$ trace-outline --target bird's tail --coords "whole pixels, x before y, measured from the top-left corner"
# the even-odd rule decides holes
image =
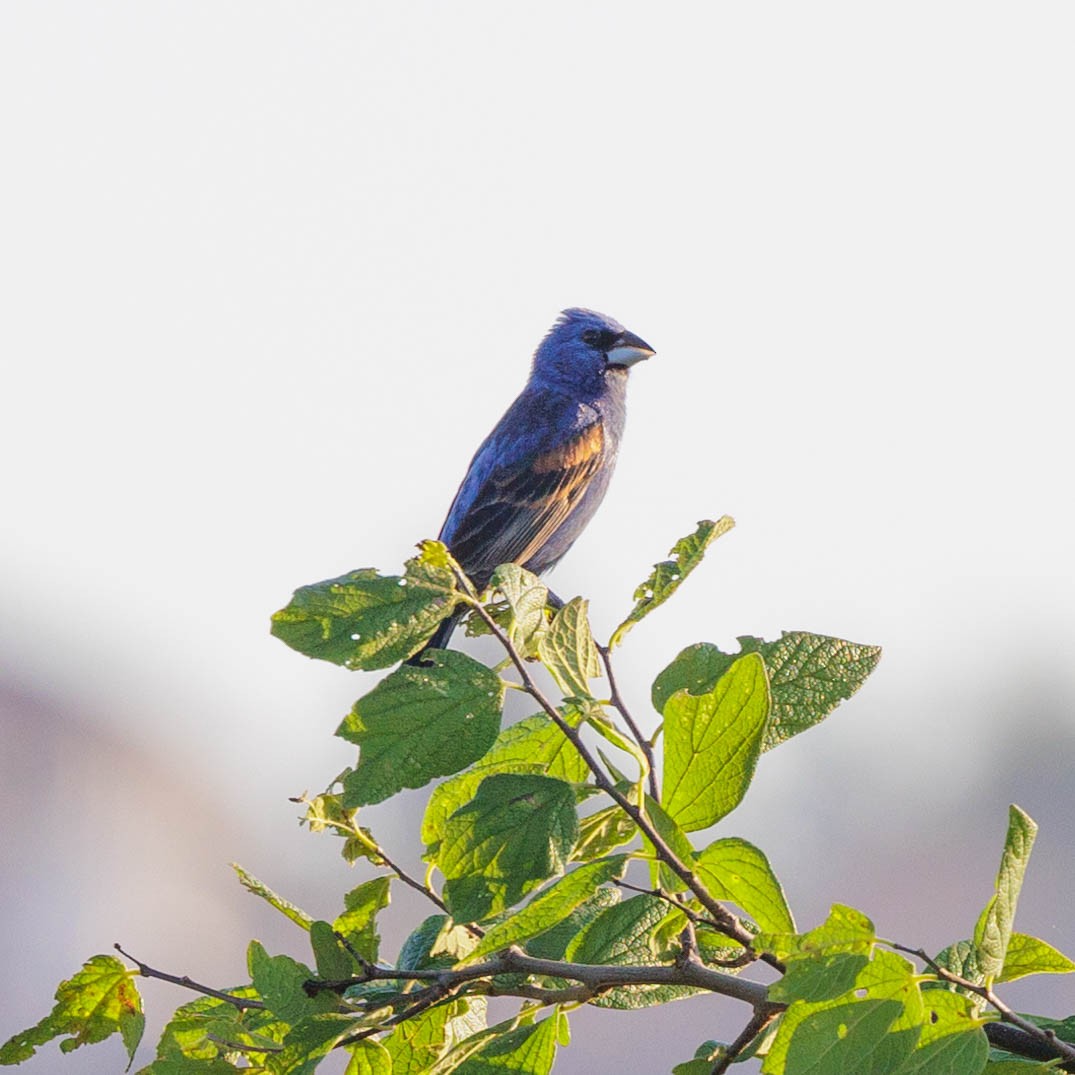
[[[427,658],[429,651],[445,649],[449,642],[454,631],[467,611],[466,606],[458,605],[451,614],[441,621],[433,635],[423,648],[407,660],[405,664],[413,666],[421,666],[428,663]]]

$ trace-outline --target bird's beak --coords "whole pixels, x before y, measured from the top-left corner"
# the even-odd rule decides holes
[[[608,365],[627,368],[654,355],[655,351],[648,344],[635,334],[625,331],[616,338],[612,347],[608,350],[607,355]]]

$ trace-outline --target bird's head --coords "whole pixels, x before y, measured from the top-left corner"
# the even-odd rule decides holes
[[[533,363],[533,375],[547,383],[582,391],[599,391],[609,376],[623,377],[632,365],[653,355],[654,351],[647,343],[607,315],[583,308],[570,308],[563,311],[536,351]]]

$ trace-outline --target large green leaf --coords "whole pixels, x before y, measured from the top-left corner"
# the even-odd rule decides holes
[[[544,880],[563,870],[579,835],[574,787],[563,781],[542,775],[505,773],[488,776],[481,782],[473,799],[455,812],[447,821],[436,862],[445,876],[444,897],[456,921],[479,921],[512,905]]]
[[[983,910],[975,929],[973,939],[979,951],[981,971],[985,981],[992,981],[1002,973],[1009,943],[1019,894],[1037,831],[1037,824],[1017,806],[1011,805],[1009,812],[1009,826],[993,896]]]
[[[494,1034],[490,1033],[482,1047],[454,1070],[460,1075],[548,1075],[552,1070],[556,1054],[559,1021],[564,1018],[557,1011],[549,1018]]]
[[[772,709],[763,739],[763,749],[767,750],[821,721],[842,701],[850,697],[862,684],[880,659],[881,648],[803,632],[784,632],[780,639],[770,642],[749,636],[739,637],[740,654],[728,655],[712,644],[700,643],[686,648],[657,676],[652,689],[653,705],[661,713],[671,696],[683,689],[694,695],[708,693],[735,659],[745,653],[758,652],[765,661],[772,699]]]
[[[108,955],[97,955],[90,958],[74,976],[60,984],[55,995],[56,1002],[51,1012],[35,1026],[13,1036],[0,1049],[0,1065],[18,1064],[34,1055],[38,1047],[55,1038],[62,1038],[59,1044],[62,1052],[67,1053],[82,1045],[99,1042],[116,1033],[121,1035],[129,1056],[133,1056],[145,1028],[140,996],[132,979],[136,972],[128,970],[120,960]]]
[[[534,937],[553,928],[582,903],[591,898],[599,887],[623,873],[626,856],[620,855],[612,858],[591,862],[580,867],[558,880],[519,911],[488,929],[484,937],[469,955],[467,960],[474,960],[511,945],[520,945]]]
[[[765,855],[761,850],[741,838],[723,838],[713,842],[695,857],[694,871],[715,899],[735,903],[755,921],[762,930],[774,932],[794,932],[795,925],[782,888]]]
[[[544,714],[537,714],[503,729],[488,752],[464,772],[457,774],[436,787],[429,797],[423,819],[421,836],[428,849],[428,857],[434,857],[448,817],[461,806],[472,799],[478,787],[487,776],[500,772],[533,773],[559,778],[571,782],[582,782],[588,774],[586,764],[562,731]],[[573,727],[579,723],[582,714],[572,707],[564,707],[560,712]]]
[[[372,670],[387,667],[415,653],[455,605],[455,579],[438,543],[426,543],[420,556],[408,561],[403,576],[383,576],[370,567],[297,589],[287,607],[273,614],[271,632],[294,649],[310,657],[322,659],[354,669]]]
[[[769,713],[770,699],[765,666],[760,656],[748,653],[733,663],[707,694],[695,695],[682,689],[665,703],[663,807],[685,832],[709,827],[732,810],[741,801],[753,775]]]
[[[434,777],[456,773],[481,757],[491,748],[499,731],[504,687],[498,676],[484,665],[457,651],[432,652],[427,667],[402,666],[387,676],[372,691],[357,701],[336,734],[360,746],[359,765],[344,777],[344,807],[349,808],[383,801],[402,789],[422,787]]]
[[[590,695],[589,681],[600,676],[599,657],[588,620],[588,602],[577,596],[559,609],[538,643],[537,650],[542,662],[555,680],[565,697],[586,697]]]
[[[891,1027],[903,1010],[899,1001],[882,999],[861,999],[808,1009],[804,1017],[796,1022],[792,1008],[786,1013],[761,1070],[768,1075],[819,1075],[842,1072],[858,1075],[889,1075],[900,1068],[892,1065],[893,1058],[886,1041]],[[903,1060],[915,1046],[912,1038],[902,1037]]]
[[[630,629],[650,612],[668,599],[691,572],[700,564],[709,545],[734,526],[734,520],[728,516],[723,516],[717,521],[701,520],[694,532],[676,542],[669,554],[671,559],[655,564],[653,571],[645,581],[636,588],[634,595],[635,605],[624,621],[614,630],[609,643],[610,648],[619,644]]]

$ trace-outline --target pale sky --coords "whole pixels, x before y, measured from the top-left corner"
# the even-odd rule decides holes
[[[321,915],[363,876],[338,865],[336,844],[298,831],[287,795],[321,787],[354,758],[332,730],[375,678],[304,660],[267,635],[268,617],[299,585],[365,565],[395,571],[417,540],[435,534],[473,450],[524,382],[531,352],[562,306],[588,305],[613,315],[658,351],[631,375],[628,425],[618,471],[603,509],[551,580],[559,594],[587,593],[598,632],[616,624],[648,567],[700,518],[730,513],[738,522],[676,599],[631,633],[621,661],[622,684],[649,727],[648,682],[684,644],[807,628],[885,647],[879,671],[828,723],[764,758],[748,801],[720,832],[748,837],[768,852],[804,928],[836,901],[859,905],[894,939],[935,948],[969,934],[991,887],[1011,800],[1043,826],[1016,925],[1075,950],[1067,890],[1075,847],[1075,592],[1071,482],[1075,267],[1075,11],[1069,3],[749,4],[499,4],[11,3],[0,5],[0,438],[4,462],[0,560],[4,847],[14,847],[0,887],[9,983],[0,1040],[46,1013],[57,981],[118,939],[147,961],[220,984],[239,977],[249,936],[290,938],[236,886],[224,864],[234,858]],[[648,1025],[606,1015],[582,1024],[556,1072],[593,1071],[654,1033],[654,1070],[664,1070],[717,1031],[694,1001]],[[1071,1014],[1075,985],[1058,978],[1011,997],[1050,1015]],[[115,1072],[116,1050],[33,1060],[26,1071]],[[383,807],[370,821],[384,842],[414,852],[416,817]],[[185,996],[152,990],[153,1026]]]

